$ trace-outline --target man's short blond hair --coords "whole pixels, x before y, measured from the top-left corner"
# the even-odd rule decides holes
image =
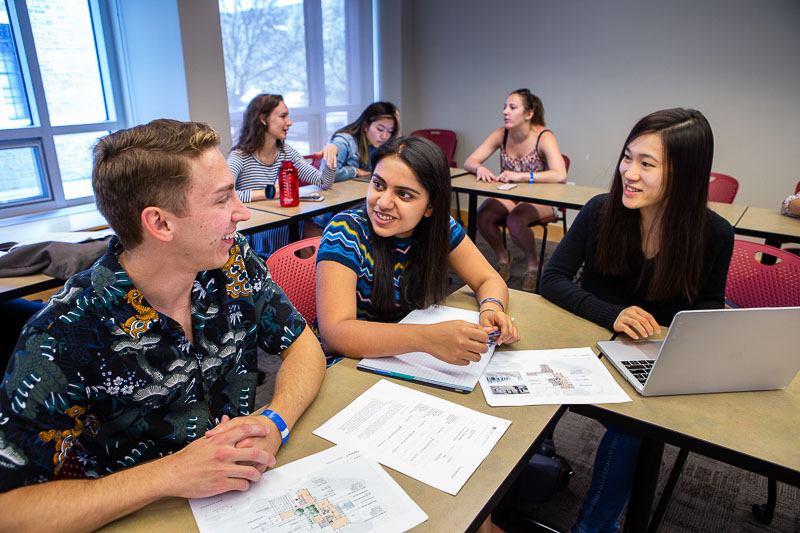
[[[143,237],[141,214],[146,207],[161,207],[181,217],[187,214],[186,195],[190,181],[190,161],[199,157],[207,150],[218,145],[221,139],[216,131],[206,123],[184,122],[168,119],[157,119],[147,124],[115,132],[98,140],[93,149],[93,162],[92,184],[98,209],[121,240],[124,247],[130,250],[141,244]]]

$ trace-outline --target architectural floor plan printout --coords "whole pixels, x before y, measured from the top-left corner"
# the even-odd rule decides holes
[[[411,352],[395,356],[363,359],[358,364],[359,369],[390,376],[466,392],[472,391],[490,360],[495,349],[495,345],[490,345],[485,353],[481,354],[481,360],[465,366],[453,365],[424,352]],[[479,321],[479,312],[444,306],[432,306],[422,310],[414,310],[398,323],[405,324],[434,324],[454,320],[461,320],[475,324]]]
[[[454,403],[382,379],[358,397],[349,405],[313,432],[318,436],[338,444],[344,444],[362,451],[384,465],[455,496],[493,448],[510,425],[510,421],[481,413]]]
[[[488,406],[519,406],[553,404],[590,404],[631,402],[630,398],[615,381],[609,372],[589,347],[543,350],[497,351],[479,381]]]
[[[201,533],[220,532],[263,532],[286,533],[306,532],[323,533],[404,532],[427,520],[427,516],[379,464],[356,451],[342,446],[337,446],[266,472],[259,482],[252,484],[246,492],[231,491],[214,497],[190,500],[190,505]]]

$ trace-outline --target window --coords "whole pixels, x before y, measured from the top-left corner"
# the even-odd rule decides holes
[[[91,147],[99,137],[124,126],[117,81],[112,46],[106,46],[110,21],[105,2],[98,0],[4,0],[0,5],[0,217],[69,206],[91,201]]]
[[[220,15],[230,118],[234,143],[246,107],[252,98],[261,93],[283,94],[293,123],[286,141],[304,155],[323,148],[335,130],[354,120],[366,105],[372,101],[371,12],[370,2],[361,0],[219,0]]]

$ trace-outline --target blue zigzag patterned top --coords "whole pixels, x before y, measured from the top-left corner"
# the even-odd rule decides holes
[[[374,270],[367,215],[363,209],[345,211],[335,216],[325,229],[317,254],[317,262],[327,260],[339,263],[354,271],[357,276],[356,290],[357,318],[361,320],[374,320],[372,300],[372,283]],[[413,239],[409,238],[393,238],[394,244],[393,249],[395,262],[393,279],[394,283],[396,304],[399,308],[399,286],[401,277],[408,263],[408,256]],[[462,227],[450,216],[450,250],[455,249],[466,236]]]

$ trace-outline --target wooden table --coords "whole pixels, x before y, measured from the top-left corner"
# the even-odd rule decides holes
[[[716,202],[708,202],[708,207],[715,212],[727,220],[730,225],[734,227],[748,208],[745,206]]]
[[[315,191],[326,199],[321,202],[301,202],[295,207],[281,207],[279,199],[265,200],[254,202],[247,204],[249,208],[284,216],[289,218],[290,230],[290,243],[300,239],[298,221],[333,211],[339,211],[364,201],[368,187],[368,182],[349,180],[335,183],[331,189],[325,190],[312,186],[303,187],[303,191]]]
[[[564,408],[556,405],[494,408],[488,406],[479,387],[470,394],[460,394],[405,381],[396,383],[493,415],[512,420],[512,424],[489,455],[455,497],[393,470],[386,470],[428,515],[429,519],[413,530],[422,532],[473,531],[482,523],[516,477],[538,444],[537,436],[549,434]],[[329,368],[318,397],[293,429],[292,438],[278,453],[278,464],[284,464],[330,447],[331,443],[310,433],[381,378],[377,375],[355,370],[356,360],[345,360]],[[609,338],[607,330],[564,311],[536,295],[512,290],[509,308],[517,323],[526,325],[525,335],[513,349],[535,349],[592,345],[599,338]],[[198,531],[186,499],[172,498],[148,506],[107,526],[103,531]],[[456,307],[477,309],[474,295],[466,287],[447,298],[447,304]]]
[[[775,245],[777,241],[800,242],[800,219],[784,216],[776,209],[769,209],[753,207],[748,207],[735,226],[735,232],[739,234],[762,238],[766,239],[768,244]]]
[[[477,225],[477,196],[483,196],[529,202],[569,209],[581,209],[591,198],[608,191],[599,188],[553,183],[532,183],[519,182],[515,188],[506,191],[498,190],[498,186],[503,184],[498,182],[490,183],[477,181],[474,174],[466,174],[451,180],[451,185],[454,192],[469,194],[468,208],[469,216],[467,233],[474,242]]]
[[[642,449],[625,521],[625,531],[646,531],[651,515],[663,449],[665,443],[800,487],[800,455],[797,444],[800,440],[800,375],[785,390],[647,397],[642,397],[604,357],[604,363],[612,375],[633,401],[629,403],[570,406],[570,410],[643,436]]]

